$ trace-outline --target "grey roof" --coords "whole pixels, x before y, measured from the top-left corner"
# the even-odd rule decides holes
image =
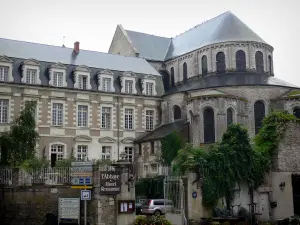
[[[68,48],[48,45],[26,42],[6,39],[0,38],[0,55],[5,55],[9,57],[24,59],[28,59],[32,58],[40,61],[56,63],[57,62],[64,64],[75,65],[83,65],[94,68],[98,68],[114,70],[119,71],[131,71],[136,73],[147,74],[161,76],[145,59],[134,57],[128,57],[99,52],[84,50],[80,50],[79,54],[76,56],[73,55],[73,48]]]
[[[177,130],[187,124],[189,123],[184,120],[185,119],[178,119],[180,120],[175,120],[175,121],[171,123],[165,124],[157,128],[151,132],[150,132],[145,135],[141,136],[141,137],[136,139],[136,141],[137,143],[144,142],[161,139],[162,138],[168,135],[174,131]]]
[[[193,28],[173,38],[160,37],[143,33],[130,31],[126,31],[134,46],[140,52],[140,56],[147,59],[162,61],[176,57],[208,45],[230,41],[250,41],[262,43],[267,43],[255,33],[251,29],[232,13],[228,11],[214,18],[196,26]]]
[[[188,91],[200,89],[213,88],[219,87],[234,86],[257,86],[255,85],[264,86],[278,86],[283,87],[300,88],[300,87],[281,80],[274,77],[266,74],[262,74],[247,72],[233,72],[235,73],[230,73],[215,75],[211,75],[203,78],[197,77],[188,81],[188,83],[175,86],[168,90],[167,95],[172,93]]]
[[[126,32],[132,42],[134,48],[135,47],[139,52],[139,57],[145,58],[149,60],[153,60],[164,61],[167,52],[170,44],[171,40],[170,38],[161,37],[147,34],[128,30],[126,30]]]

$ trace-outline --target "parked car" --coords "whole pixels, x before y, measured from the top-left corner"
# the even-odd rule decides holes
[[[149,199],[142,204],[141,209],[141,214],[144,215],[155,215],[157,216],[162,215],[166,213],[166,211],[169,211],[173,209],[173,203],[171,200],[159,199]]]

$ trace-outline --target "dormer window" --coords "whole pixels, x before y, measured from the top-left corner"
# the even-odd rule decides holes
[[[114,75],[111,71],[107,70],[103,70],[97,73],[98,77],[98,90],[108,92],[114,92],[115,90],[113,84],[114,79]]]
[[[121,91],[122,93],[135,94],[137,93],[136,87],[135,82],[136,84],[136,75],[134,73],[130,72],[124,72],[120,78],[121,82],[121,87],[122,87]]]
[[[145,95],[149,96],[153,96],[157,95],[155,84],[156,84],[155,77],[153,76],[148,75],[141,78],[142,89],[142,93]]]
[[[7,57],[5,56],[0,56],[0,81],[5,82],[13,82],[12,70],[13,66],[13,61]]]
[[[22,83],[31,84],[41,84],[40,75],[40,63],[37,61],[33,59],[31,59],[24,61],[22,64],[22,80],[21,78]]]
[[[90,80],[90,75],[91,71],[88,67],[84,66],[78,66],[74,71],[74,88],[85,90],[89,90],[91,89]]]
[[[49,70],[49,85],[56,87],[67,87],[66,77],[66,73],[67,67],[59,63],[54,64],[50,65]]]

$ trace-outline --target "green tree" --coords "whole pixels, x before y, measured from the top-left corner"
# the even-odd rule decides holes
[[[27,160],[34,158],[36,150],[36,141],[39,136],[35,128],[36,126],[35,121],[36,105],[36,101],[27,101],[24,108],[21,112],[18,118],[13,122],[8,131],[2,133],[0,138],[1,156],[1,164],[6,166],[19,167]]]
[[[178,150],[182,148],[182,142],[178,133],[177,132],[173,132],[161,139],[161,151],[160,155],[159,160],[163,165],[171,166],[172,161],[176,158]]]

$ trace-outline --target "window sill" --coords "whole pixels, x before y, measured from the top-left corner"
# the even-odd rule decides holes
[[[92,127],[85,127],[77,126],[76,129],[87,130],[88,130]]]
[[[61,125],[52,125],[49,127],[54,128],[59,128],[57,129],[61,128],[59,129],[64,129],[65,127]]]

